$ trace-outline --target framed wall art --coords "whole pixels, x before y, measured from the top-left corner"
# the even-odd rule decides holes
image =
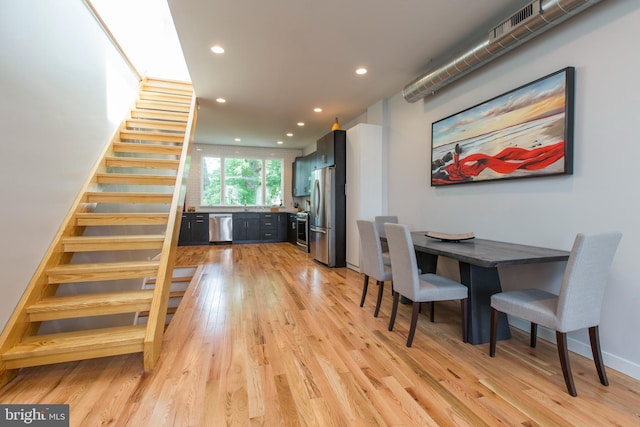
[[[431,185],[436,186],[566,174],[573,174],[573,141],[575,68],[568,67],[436,122],[432,123],[431,168]]]

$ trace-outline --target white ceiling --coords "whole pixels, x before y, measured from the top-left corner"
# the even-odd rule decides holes
[[[196,133],[196,143],[289,148],[302,148],[311,144],[330,130],[336,116],[344,124],[364,113],[368,106],[397,93],[427,69],[430,61],[455,53],[464,42],[487,30],[528,2],[524,0],[322,0],[168,0],[169,5],[187,65],[200,105]],[[221,55],[214,55],[209,49],[214,44],[221,44],[227,50]],[[366,66],[370,72],[363,76],[356,76],[355,68]],[[221,105],[214,100],[221,96],[228,101]],[[312,112],[316,105],[324,109],[322,113]],[[307,124],[301,128],[295,124],[301,121]],[[284,145],[275,145],[279,139]],[[292,131],[293,137],[285,136]]]

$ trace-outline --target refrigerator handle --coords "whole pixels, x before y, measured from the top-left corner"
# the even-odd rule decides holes
[[[327,231],[322,229],[321,229],[311,226],[310,229],[310,231],[316,232],[322,234],[327,234]]]
[[[314,214],[316,218],[319,216],[320,206],[320,181],[316,178],[314,185],[313,201],[314,203]]]

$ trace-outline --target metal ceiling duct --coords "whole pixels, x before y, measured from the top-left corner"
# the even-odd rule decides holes
[[[414,102],[428,95],[433,95],[437,91],[463,76],[553,27],[576,15],[602,0],[534,0],[516,12],[488,31],[487,35],[474,43],[470,43],[470,48],[464,49],[450,60],[441,65],[435,66],[412,82],[405,86],[402,93],[407,102]]]

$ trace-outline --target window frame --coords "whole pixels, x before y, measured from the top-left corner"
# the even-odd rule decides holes
[[[284,203],[284,188],[285,184],[284,169],[285,159],[278,157],[246,156],[236,156],[203,155],[201,159],[201,165],[202,171],[200,179],[200,206],[205,207],[213,207],[211,208],[224,207],[235,208],[243,206],[251,207],[272,206],[266,203],[268,193],[267,186],[267,161],[280,161],[280,192],[281,204]],[[261,195],[257,195],[263,200],[263,204],[229,204],[225,203],[226,186],[225,167],[225,163],[227,159],[260,161],[262,165],[260,177],[261,187]],[[220,163],[220,204],[208,204],[202,199],[205,192],[204,183],[206,174],[209,172],[206,165],[207,159],[219,159]]]

